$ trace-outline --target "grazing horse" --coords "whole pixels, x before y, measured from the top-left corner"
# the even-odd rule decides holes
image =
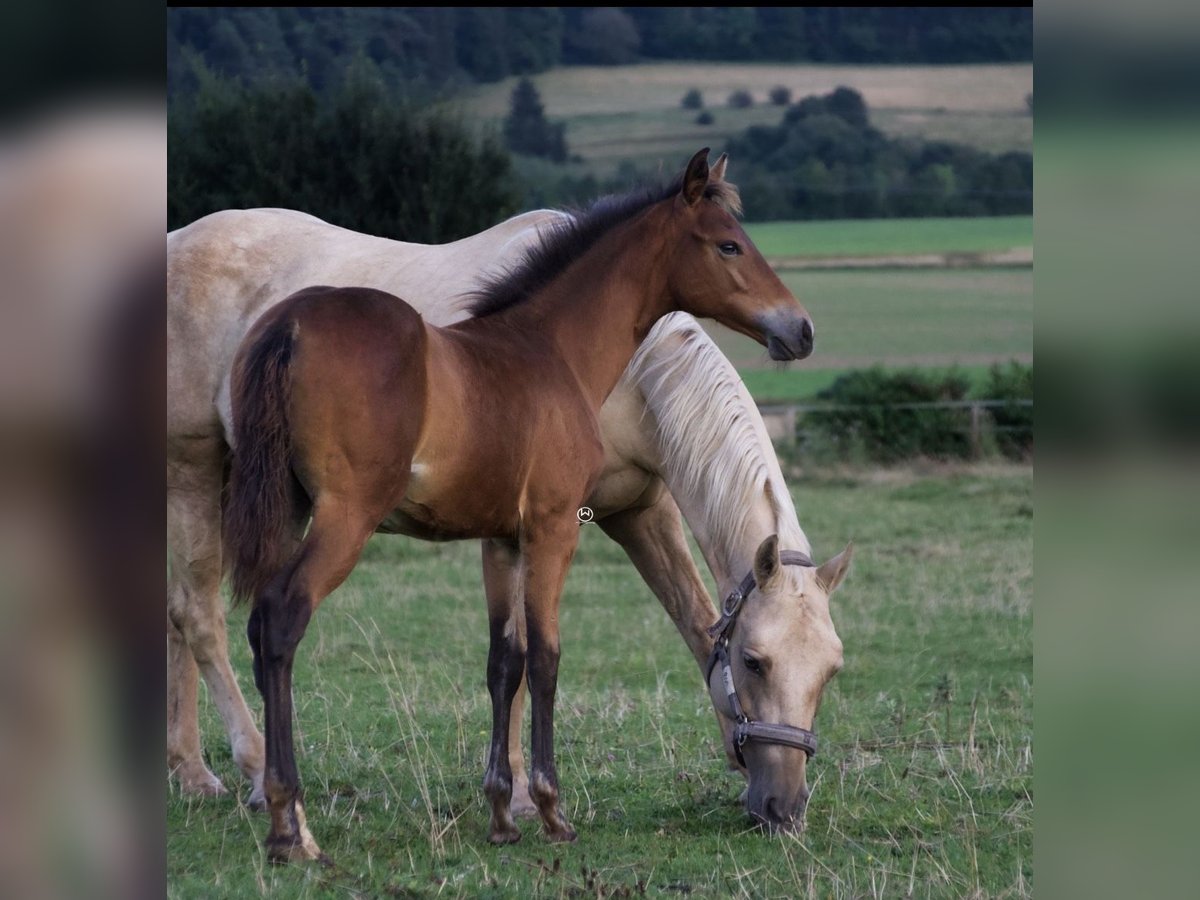
[[[851,547],[818,567],[780,565],[768,542],[809,557],[811,544],[801,527],[771,441],[755,403],[731,363],[690,315],[674,312],[660,320],[648,334],[601,412],[606,469],[588,502],[601,528],[623,547],[664,606],[706,676],[730,763],[749,777],[745,806],[753,819],[773,829],[788,830],[800,824],[808,798],[805,751],[786,745],[768,746],[757,740],[736,746],[737,721],[713,658],[713,607],[691,561],[691,553],[678,522],[681,508],[724,598],[743,589],[747,574],[754,573],[754,590],[740,610],[727,650],[743,710],[763,718],[812,727],[825,685],[842,666],[842,645],[830,617],[829,599],[850,566]],[[532,811],[519,740],[523,692],[518,694],[510,730],[510,760],[521,811]]]
[[[488,589],[491,634],[487,679],[493,703],[493,730],[484,788],[492,807],[489,840],[503,844],[520,838],[510,810],[509,726],[514,696],[527,669],[532,715],[530,792],[550,841],[574,840],[575,833],[561,812],[553,748],[553,716],[559,654],[557,612],[563,582],[579,537],[575,512],[592,491],[605,460],[597,414],[652,325],[674,309],[712,318],[760,341],[777,361],[802,358],[812,352],[812,323],[720,200],[725,184],[710,181],[706,149],[694,155],[679,183],[666,190],[603,200],[527,252],[520,267],[488,284],[472,308],[473,318],[449,327],[430,326],[400,298],[369,288],[309,288],[270,309],[251,329],[235,358],[232,401],[235,449],[224,535],[236,598],[254,598],[249,624],[255,676],[266,710],[267,765],[264,788],[272,819],[267,848],[272,859],[321,858],[302,811],[292,735],[292,665],[314,608],[350,574],[369,535],[380,528],[432,540],[485,538],[485,583],[499,570],[520,578],[519,591]],[[778,576],[770,540],[756,560],[754,579]],[[727,658],[722,669],[729,702],[739,709]],[[718,647],[727,646],[734,610],[728,610]]]

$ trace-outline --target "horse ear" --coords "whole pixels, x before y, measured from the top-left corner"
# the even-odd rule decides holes
[[[849,569],[853,553],[853,544],[851,541],[841,553],[827,561],[818,568],[816,574],[817,580],[825,590],[827,595],[832,595],[844,578]]]
[[[719,183],[725,180],[726,167],[728,162],[728,153],[722,153],[711,168],[709,177],[710,183]]]
[[[760,590],[764,590],[779,573],[781,565],[778,549],[778,536],[774,534],[765,539],[760,545],[756,552],[753,567],[753,574],[756,584]]]
[[[708,185],[710,170],[706,159],[710,149],[706,147],[696,153],[689,162],[683,180],[682,195],[686,203],[690,206],[694,205],[702,198],[704,190]]]

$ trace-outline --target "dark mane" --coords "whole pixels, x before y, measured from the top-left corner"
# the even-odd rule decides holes
[[[514,267],[489,279],[475,293],[467,309],[473,317],[480,318],[504,311],[525,301],[547,286],[616,226],[629,220],[646,209],[679,193],[682,188],[682,175],[668,185],[651,186],[620,195],[602,197],[583,210],[564,210],[574,218],[543,231],[538,241],[526,250]],[[705,196],[733,211],[739,211],[736,192],[732,185],[718,181],[705,189]]]
[[[480,318],[500,312],[523,302],[549,284],[618,224],[627,221],[654,204],[664,200],[680,190],[681,180],[669,186],[652,186],[624,194],[602,197],[586,208],[563,210],[574,217],[542,231],[538,241],[527,249],[513,267],[485,281],[468,307],[472,317]]]

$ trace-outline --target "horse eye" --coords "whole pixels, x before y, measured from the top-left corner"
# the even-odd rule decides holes
[[[746,669],[755,674],[762,674],[762,669],[761,662],[757,659],[749,655],[743,654],[743,662]]]
[[[733,242],[722,242],[718,244],[718,248],[722,255],[730,257],[740,255],[741,249],[737,243]]]

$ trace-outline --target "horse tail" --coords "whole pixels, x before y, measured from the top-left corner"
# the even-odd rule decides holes
[[[255,604],[272,578],[282,569],[294,551],[312,503],[294,473],[291,435],[288,418],[291,389],[291,365],[295,343],[293,323],[286,315],[270,323],[253,341],[235,365],[232,384],[234,448],[223,513],[223,544],[230,572],[235,605],[251,598]]]

